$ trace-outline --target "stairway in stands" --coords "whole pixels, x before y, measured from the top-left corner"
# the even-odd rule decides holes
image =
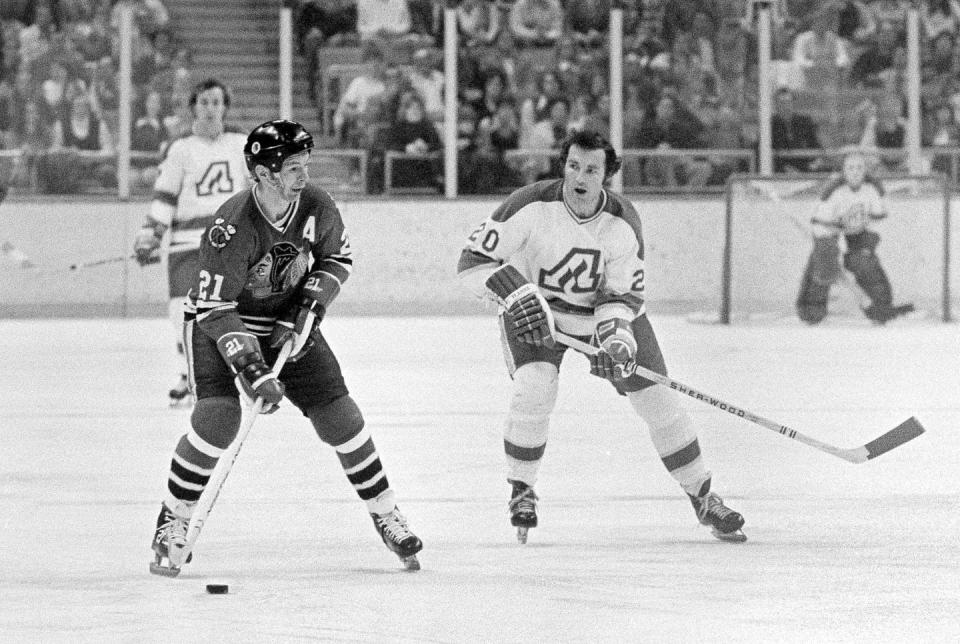
[[[247,132],[260,123],[279,116],[279,19],[280,3],[261,0],[163,0],[170,14],[172,31],[193,53],[196,79],[215,76],[232,89],[233,100],[227,121]],[[301,122],[312,132],[320,132],[317,110],[309,95],[306,62],[293,47],[293,118]]]

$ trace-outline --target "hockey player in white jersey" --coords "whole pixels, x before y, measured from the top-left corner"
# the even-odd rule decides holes
[[[913,310],[912,304],[894,306],[891,285],[876,252],[881,237],[870,228],[871,224],[888,216],[882,183],[867,173],[867,159],[861,151],[852,151],[844,157],[842,174],[828,185],[811,219],[814,245],[803,276],[796,306],[800,319],[813,325],[826,318],[829,289],[841,278],[840,249],[841,237],[845,247],[843,254],[843,268],[852,273],[857,284],[869,298],[870,303],[862,308],[866,317],[876,323],[881,324]]]
[[[541,181],[517,190],[473,232],[459,259],[458,274],[463,285],[478,297],[492,299],[499,304],[501,338],[513,389],[504,431],[507,478],[512,490],[509,505],[512,525],[517,527],[519,540],[525,543],[528,529],[537,525],[537,496],[534,490],[547,441],[549,419],[557,398],[559,368],[567,347],[554,341],[554,329],[602,348],[590,361],[591,373],[610,380],[617,391],[626,397],[647,426],[662,463],[690,498],[700,523],[710,526],[715,537],[727,541],[744,541],[742,515],[726,506],[711,488],[712,477],[703,459],[693,423],[673,391],[637,376],[623,377],[618,365],[632,360],[659,373],[666,374],[666,366],[644,306],[644,247],[639,216],[629,201],[604,187],[622,164],[613,147],[597,132],[578,132],[567,139],[562,148],[563,179]]]
[[[190,105],[193,116],[192,133],[171,143],[160,166],[160,173],[155,183],[150,209],[136,238],[134,248],[138,263],[145,265],[160,261],[162,248],[167,251],[169,314],[176,331],[176,347],[180,368],[179,379],[169,393],[170,404],[174,406],[191,403],[182,335],[184,301],[197,272],[201,234],[212,223],[215,211],[226,199],[250,186],[243,152],[246,136],[242,133],[226,131],[224,118],[230,105],[230,94],[223,82],[211,78],[197,84],[190,97]],[[170,233],[168,245],[162,247],[162,241],[168,229]]]

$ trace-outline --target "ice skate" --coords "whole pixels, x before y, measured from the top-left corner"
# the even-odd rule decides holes
[[[405,518],[395,506],[393,511],[384,515],[370,514],[375,526],[383,541],[388,548],[398,556],[406,570],[415,571],[420,569],[420,564],[416,555],[422,549],[423,545],[420,539],[410,531]]]
[[[694,508],[700,523],[711,527],[712,534],[719,540],[730,542],[744,542],[747,538],[741,529],[745,521],[741,514],[725,506],[723,500],[716,494],[709,491],[709,484],[707,484],[699,497],[688,495]]]
[[[512,497],[509,503],[509,510],[511,514],[511,525],[517,527],[517,535],[518,543],[526,544],[529,529],[537,526],[538,520],[536,509],[538,498],[532,487],[520,481],[507,479],[512,486]]]
[[[155,559],[150,565],[150,572],[161,576],[176,577],[180,572],[180,567],[171,560],[170,553],[171,549],[184,548],[187,542],[186,537],[189,524],[189,519],[178,516],[163,503],[158,519],[152,543],[152,548],[155,554]],[[192,561],[192,552],[187,556],[186,563]]]
[[[867,318],[871,320],[875,325],[883,325],[889,321],[900,317],[907,316],[915,311],[915,306],[911,303],[906,304],[886,306],[871,305],[864,308],[863,311]]]
[[[174,408],[183,407],[190,407],[193,403],[193,396],[189,388],[188,379],[186,375],[182,375],[174,387],[169,390],[168,394],[170,407]]]

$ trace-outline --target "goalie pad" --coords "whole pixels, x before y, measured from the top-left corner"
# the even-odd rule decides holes
[[[884,311],[890,309],[892,302],[892,289],[888,278],[880,263],[879,259],[870,247],[863,247],[858,250],[848,251],[844,256],[844,267],[854,275],[856,283],[867,295],[871,301],[870,309]]]
[[[798,315],[802,321],[812,324],[818,323],[826,317],[828,300],[830,288],[840,277],[839,248],[837,236],[814,237],[814,246],[811,252],[802,280],[796,304]]]

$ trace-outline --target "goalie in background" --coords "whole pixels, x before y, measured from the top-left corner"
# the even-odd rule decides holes
[[[843,268],[852,273],[857,284],[869,299],[869,304],[861,307],[866,317],[879,325],[914,309],[911,304],[894,306],[891,285],[876,252],[881,237],[869,228],[872,222],[886,218],[888,214],[882,184],[867,173],[867,158],[861,151],[855,151],[845,155],[841,176],[828,185],[811,220],[814,245],[804,273],[796,305],[800,319],[810,324],[817,324],[826,317],[829,292],[832,285],[843,278]],[[840,264],[841,236],[845,249]]]

